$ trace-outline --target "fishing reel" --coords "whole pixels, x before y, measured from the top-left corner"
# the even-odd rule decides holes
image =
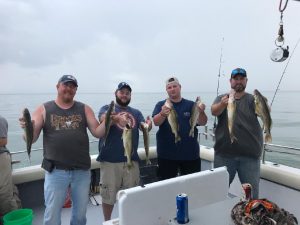
[[[288,58],[289,54],[289,49],[288,45],[285,49],[283,46],[284,44],[284,40],[283,19],[282,21],[283,16],[283,12],[286,7],[287,3],[287,1],[284,9],[281,9],[281,1],[280,4],[280,10],[281,14],[279,28],[278,32],[278,36],[275,40],[275,45],[278,47],[272,51],[270,57],[272,61],[277,62],[282,62],[286,60]]]
[[[282,62],[286,60],[288,58],[289,54],[289,48],[288,46],[285,48],[281,46],[278,46],[277,48],[272,51],[270,57],[272,61],[277,62]]]

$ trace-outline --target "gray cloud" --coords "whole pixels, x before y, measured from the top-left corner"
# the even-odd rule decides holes
[[[57,80],[62,74],[71,73],[76,75],[80,84],[79,91],[86,92],[110,92],[114,90],[117,83],[123,80],[130,82],[136,91],[164,91],[164,81],[168,75],[173,74],[180,79],[185,91],[215,91],[216,87],[222,39],[224,36],[222,72],[226,75],[220,77],[221,89],[228,90],[228,75],[233,68],[239,66],[247,69],[249,76],[248,86],[250,90],[255,88],[267,90],[275,89],[286,63],[274,63],[269,58],[271,50],[275,48],[274,41],[277,35],[279,21],[278,2],[267,0],[240,1],[236,0],[204,2],[196,0],[139,1],[135,0],[113,1],[95,0],[51,0],[0,0],[0,81],[5,84],[0,93],[33,92],[54,92]],[[300,10],[300,2],[290,1],[284,15],[285,41],[292,50],[300,36],[300,22],[297,18]],[[300,50],[297,48],[289,66],[281,87],[287,90],[299,90],[296,62],[300,60]]]

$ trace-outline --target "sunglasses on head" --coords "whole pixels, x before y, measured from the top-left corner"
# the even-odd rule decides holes
[[[246,75],[246,71],[245,70],[241,68],[236,68],[238,69],[235,69],[232,71],[231,76],[234,76],[239,74],[240,75]]]

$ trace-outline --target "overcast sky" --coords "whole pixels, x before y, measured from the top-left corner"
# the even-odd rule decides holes
[[[165,80],[171,75],[177,76],[181,83],[183,91],[216,91],[221,49],[223,45],[223,61],[221,65],[220,90],[228,90],[229,85],[228,81],[231,70],[236,67],[244,67],[248,73],[248,92],[256,88],[260,90],[275,90],[287,61],[280,63],[270,61],[270,52],[276,47],[274,43],[279,28],[280,14],[278,10],[279,0],[219,0],[211,1],[189,0],[0,0],[0,93],[27,93],[56,92],[55,85],[62,74],[73,74],[78,79],[80,92],[113,92],[120,81],[128,81],[135,92],[159,92],[165,90]],[[285,45],[290,45],[290,53],[300,37],[300,1],[289,1],[283,16]],[[300,76],[299,68],[300,56],[300,46],[297,46],[280,86],[281,90],[299,90]]]

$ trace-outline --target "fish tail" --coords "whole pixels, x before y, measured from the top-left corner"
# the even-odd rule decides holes
[[[148,157],[146,160],[146,165],[151,165],[152,164],[150,160],[149,159]]]
[[[133,165],[132,161],[127,160],[127,168],[130,169],[134,166]]]
[[[268,143],[272,142],[272,137],[270,133],[266,133],[265,138],[265,142]]]
[[[179,142],[180,140],[181,142],[181,138],[178,134],[175,138],[175,143]]]
[[[235,141],[237,141],[237,139],[232,132],[230,135],[231,144],[232,143]]]
[[[189,135],[190,137],[194,137],[194,129],[191,129]]]

